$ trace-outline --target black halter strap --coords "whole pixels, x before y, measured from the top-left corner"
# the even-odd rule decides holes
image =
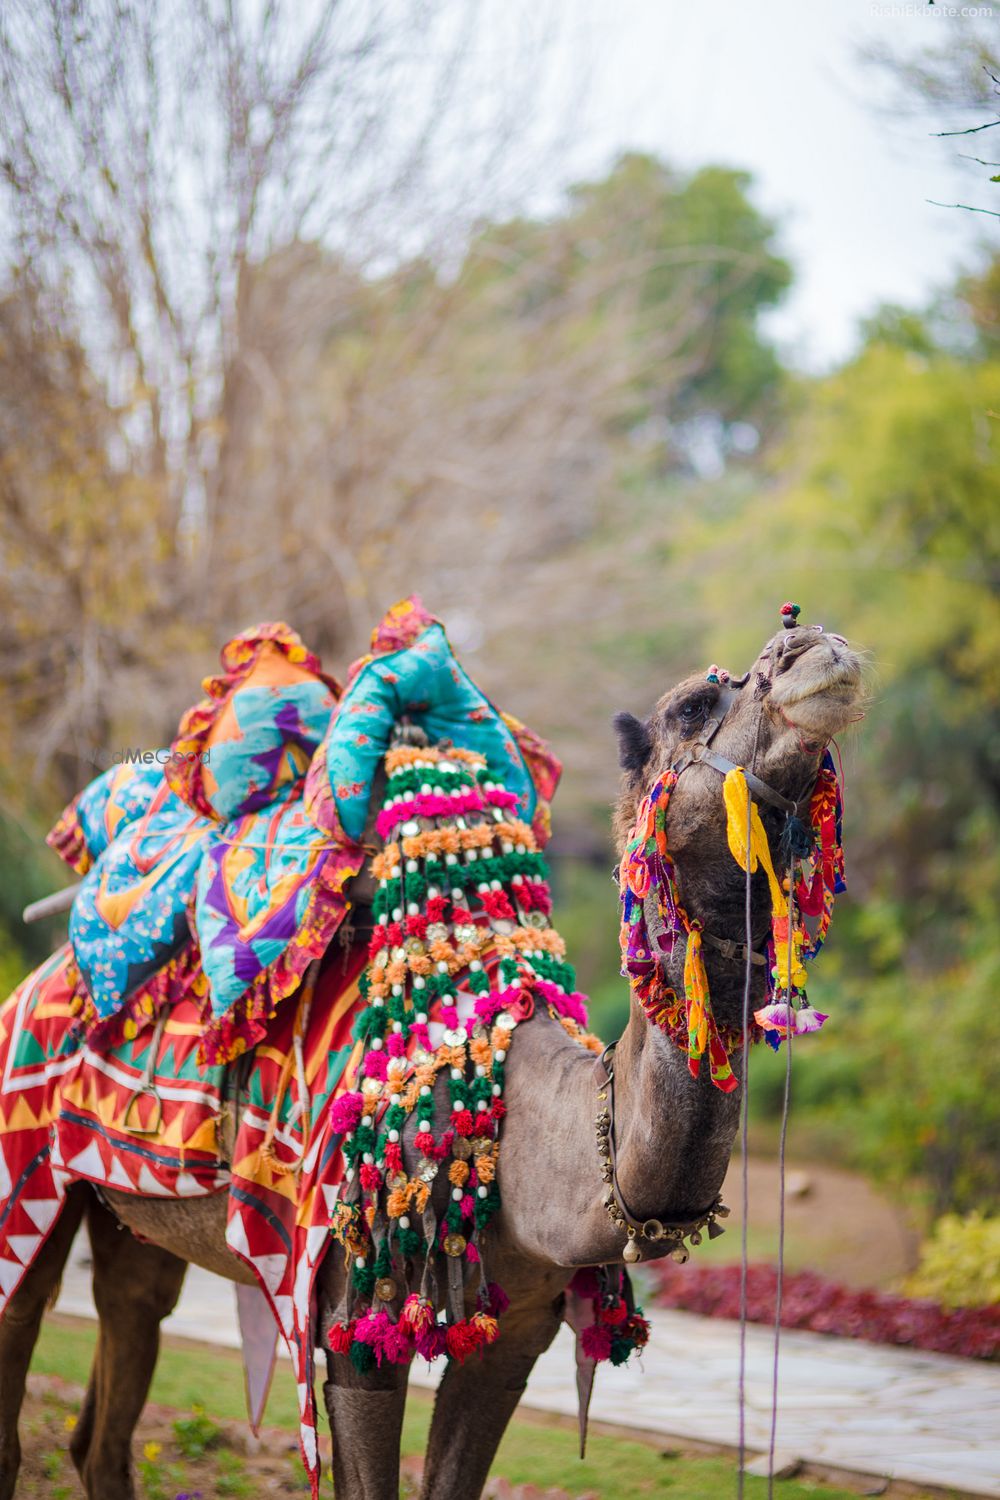
[[[691,764],[707,764],[724,776],[737,767],[736,763],[710,748],[711,742],[724,721],[737,696],[737,689],[727,685],[721,688],[715,709],[689,747],[671,767],[677,776]],[[753,795],[790,815],[800,816],[800,804],[784,796],[753,773],[744,769],[745,780],[750,791]]]

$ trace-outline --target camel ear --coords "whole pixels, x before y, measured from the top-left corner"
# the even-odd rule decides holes
[[[652,738],[648,725],[628,712],[622,712],[615,715],[613,722],[619,740],[619,761],[623,770],[634,772],[642,769],[652,753]]]

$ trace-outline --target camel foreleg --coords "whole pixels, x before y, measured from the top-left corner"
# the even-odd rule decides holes
[[[512,1304],[502,1318],[499,1340],[462,1365],[450,1364],[437,1391],[421,1492],[422,1500],[479,1500],[502,1436],[520,1400],[537,1357],[550,1345],[558,1330],[562,1314],[561,1295],[553,1299]]]
[[[387,1364],[362,1376],[345,1355],[327,1353],[328,1379],[323,1388],[333,1443],[333,1475],[336,1500],[398,1500],[400,1444],[409,1366]]]
[[[93,1294],[101,1325],[90,1382],[70,1448],[89,1500],[134,1500],[131,1447],[133,1433],[147,1396],[158,1356],[160,1322],[175,1308],[188,1263],[157,1246],[141,1242],[119,1225],[113,1214],[94,1197],[87,1216],[93,1257]]]
[[[0,1500],[12,1500],[20,1462],[20,1447],[17,1429],[28,1370],[47,1302],[57,1286],[83,1213],[88,1190],[80,1184],[69,1189],[61,1212],[38,1256],[10,1301],[0,1324]]]

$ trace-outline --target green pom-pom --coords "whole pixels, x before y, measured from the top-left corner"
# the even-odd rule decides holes
[[[415,1259],[422,1255],[425,1247],[424,1242],[419,1232],[411,1227],[398,1230],[397,1240],[401,1254],[406,1258]]]
[[[352,1283],[354,1287],[362,1296],[370,1297],[374,1291],[376,1277],[373,1269],[367,1265],[361,1266],[354,1265],[352,1276]]]
[[[349,1356],[354,1368],[361,1374],[368,1374],[375,1365],[375,1355],[372,1349],[366,1344],[356,1341],[350,1347]]]

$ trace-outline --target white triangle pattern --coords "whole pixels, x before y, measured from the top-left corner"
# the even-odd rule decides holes
[[[6,1199],[10,1195],[12,1187],[12,1183],[2,1147],[0,1145],[0,1199]]]
[[[150,1170],[147,1164],[143,1163],[140,1169],[137,1186],[141,1192],[157,1196],[169,1196],[169,1189],[159,1182]]]
[[[230,1248],[235,1252],[245,1257],[249,1257],[249,1244],[245,1225],[242,1214],[238,1212],[228,1221],[226,1233],[226,1241]]]
[[[133,1190],[134,1185],[118,1156],[113,1154],[108,1179],[109,1184],[121,1186],[127,1190]]]
[[[316,1436],[314,1428],[304,1422],[300,1427],[301,1442],[310,1467],[315,1467],[317,1460],[317,1451]]]
[[[7,1244],[12,1253],[18,1258],[25,1267],[30,1266],[36,1252],[42,1241],[42,1236],[35,1234],[24,1234],[7,1236]]]
[[[181,1170],[176,1176],[175,1184],[177,1195],[184,1197],[190,1197],[206,1195],[207,1191],[193,1174]]]
[[[261,1256],[251,1257],[253,1266],[259,1273],[265,1285],[272,1294],[276,1293],[283,1280],[287,1263],[287,1257],[281,1253],[275,1253]]]
[[[24,1270],[21,1265],[13,1261],[5,1260],[0,1260],[0,1294],[6,1297],[20,1280]]]
[[[25,1212],[39,1231],[44,1235],[57,1217],[61,1207],[61,1199],[40,1199],[32,1201],[22,1200],[22,1206]]]
[[[286,1295],[276,1295],[273,1299],[276,1317],[281,1328],[287,1338],[294,1328],[292,1299]]]
[[[68,1170],[83,1177],[92,1178],[101,1181],[105,1180],[106,1174],[102,1157],[96,1141],[91,1141],[84,1150],[79,1153],[66,1164]]]

